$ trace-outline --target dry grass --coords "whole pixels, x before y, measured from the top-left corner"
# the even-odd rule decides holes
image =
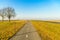
[[[60,22],[60,20],[49,20],[47,21],[56,22]]]
[[[31,21],[34,26],[37,30],[40,30],[38,32],[42,39],[43,40],[60,40],[60,24],[58,23],[54,23],[42,21],[33,21],[35,20]]]
[[[0,40],[7,40],[15,34],[26,22],[27,21],[22,20],[24,21],[15,21],[7,22],[9,21],[0,22]]]

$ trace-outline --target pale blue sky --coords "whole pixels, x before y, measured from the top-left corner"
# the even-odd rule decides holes
[[[48,19],[60,19],[60,0],[0,0],[0,9],[7,7],[9,7],[9,6],[14,8],[16,12],[16,16],[17,14],[16,19],[45,19],[43,20]]]

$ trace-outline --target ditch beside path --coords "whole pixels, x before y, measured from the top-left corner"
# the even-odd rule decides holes
[[[24,27],[15,34],[10,40],[41,40],[41,38],[34,27],[33,26],[29,21],[28,23],[26,23]]]

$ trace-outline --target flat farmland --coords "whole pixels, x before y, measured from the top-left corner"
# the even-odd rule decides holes
[[[58,22],[45,21],[36,20],[32,20],[31,22],[36,29],[39,35],[41,36],[42,40],[60,40],[60,23]]]
[[[15,20],[17,21],[10,21],[12,22],[7,21],[1,22],[0,20],[0,40],[7,40],[12,37],[15,33],[23,27],[26,22],[25,20],[19,20],[21,21]]]

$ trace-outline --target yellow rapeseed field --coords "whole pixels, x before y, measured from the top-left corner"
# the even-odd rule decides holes
[[[19,21],[15,21],[7,22],[9,21],[0,22],[0,40],[7,40],[13,36],[19,29],[23,27],[23,25],[27,22],[23,20]]]
[[[60,40],[60,23],[50,22],[44,21],[40,21],[34,20],[36,21],[32,20],[31,22],[37,30],[42,39],[43,40]]]

